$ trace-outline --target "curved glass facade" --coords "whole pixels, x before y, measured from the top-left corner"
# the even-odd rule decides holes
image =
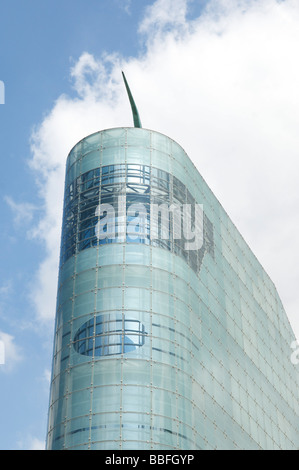
[[[143,165],[120,164],[122,165],[109,165],[91,170],[79,176],[66,187],[61,254],[61,264],[65,263],[75,253],[100,244],[124,242],[124,235],[127,243],[141,243],[161,247],[182,257],[197,274],[206,251],[213,255],[213,227],[207,216],[203,215],[203,244],[199,250],[186,250],[184,238],[174,238],[174,227],[175,219],[170,211],[164,239],[160,237],[162,229],[159,219],[151,221],[151,205],[174,207],[178,208],[187,205],[194,208],[195,200],[185,185],[173,175],[157,168]],[[100,204],[109,206],[114,209],[110,227],[113,223],[113,237],[107,219],[107,210],[101,217],[98,212]],[[150,228],[152,224],[157,222],[157,238],[150,237]],[[137,214],[139,204],[144,211],[144,222],[141,226],[141,217]],[[126,219],[120,213],[120,206],[125,204]],[[195,213],[191,211],[191,225],[195,222]],[[137,218],[139,218],[140,226],[136,234]],[[181,216],[179,222],[183,222]]]
[[[103,131],[84,138],[72,150],[67,159],[64,209],[47,445],[47,449],[116,449],[295,449],[299,448],[298,419],[298,374],[290,359],[290,345],[294,337],[275,287],[235,227],[182,148],[168,137],[153,131],[134,128],[122,128]],[[175,219],[169,219],[169,237],[153,239],[148,234],[153,222],[149,206],[155,204],[201,204],[203,208],[203,245],[196,250],[186,250],[182,241],[174,237],[171,229]],[[113,229],[117,236],[111,237],[109,211],[101,214],[98,207],[104,204],[115,207]],[[144,206],[143,223],[135,225],[137,212],[129,214],[128,209],[135,204]]]

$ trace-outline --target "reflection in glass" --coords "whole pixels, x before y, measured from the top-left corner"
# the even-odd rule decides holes
[[[72,182],[66,190],[64,209],[63,227],[61,253],[61,264],[65,263],[70,257],[76,253],[94,246],[112,243],[119,243],[123,242],[153,245],[172,252],[184,259],[195,272],[199,272],[205,253],[214,254],[214,240],[213,225],[205,214],[203,221],[203,245],[201,249],[195,250],[186,250],[184,240],[172,235],[173,229],[181,229],[175,225],[176,221],[170,218],[168,230],[169,236],[166,240],[161,237],[150,239],[151,213],[150,209],[151,205],[175,205],[179,207],[184,204],[195,204],[195,200],[184,184],[176,177],[162,170],[144,165],[132,164],[120,164],[118,165],[109,165],[86,172]],[[100,215],[99,207],[112,207],[115,221],[112,232],[104,227],[106,218]],[[120,198],[124,201],[126,224],[119,205]],[[144,212],[137,214],[139,208],[143,207]],[[194,225],[193,218],[190,225]],[[157,231],[159,227],[152,227]],[[132,212],[133,207],[136,211]]]
[[[132,319],[128,319],[120,314],[106,315],[99,315],[85,323],[80,327],[75,336],[73,342],[75,351],[86,356],[106,356],[127,353],[133,351],[144,344],[146,334],[144,326],[139,320]]]

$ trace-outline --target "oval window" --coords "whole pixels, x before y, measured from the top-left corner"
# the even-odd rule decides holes
[[[80,354],[87,356],[106,356],[127,353],[136,349],[144,345],[146,333],[144,326],[139,320],[128,318],[119,314],[105,314],[98,315],[85,323],[79,328],[75,335],[73,343],[75,351]]]

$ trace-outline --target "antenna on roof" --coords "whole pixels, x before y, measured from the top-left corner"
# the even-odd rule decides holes
[[[132,112],[133,113],[134,127],[138,128],[142,128],[142,126],[138,111],[134,100],[128,84],[124,73],[122,70],[122,74],[123,78],[126,88],[131,106]]]

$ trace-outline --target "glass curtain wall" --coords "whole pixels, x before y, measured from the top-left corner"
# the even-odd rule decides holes
[[[64,207],[47,445],[47,449],[104,449],[108,450],[145,449],[295,449],[299,446],[298,423],[298,374],[290,359],[290,345],[294,337],[275,287],[224,210],[181,147],[173,140],[157,132],[134,128],[121,128],[102,131],[85,138],[72,149],[67,160]],[[149,232],[153,223],[150,208],[151,204],[196,204],[203,206],[203,245],[197,250],[186,250],[183,241],[173,236],[173,219],[169,219],[169,237],[152,239]],[[106,204],[107,212],[101,213],[99,208]],[[114,207],[114,215],[109,216],[109,207]],[[144,213],[136,211],[142,206]]]

